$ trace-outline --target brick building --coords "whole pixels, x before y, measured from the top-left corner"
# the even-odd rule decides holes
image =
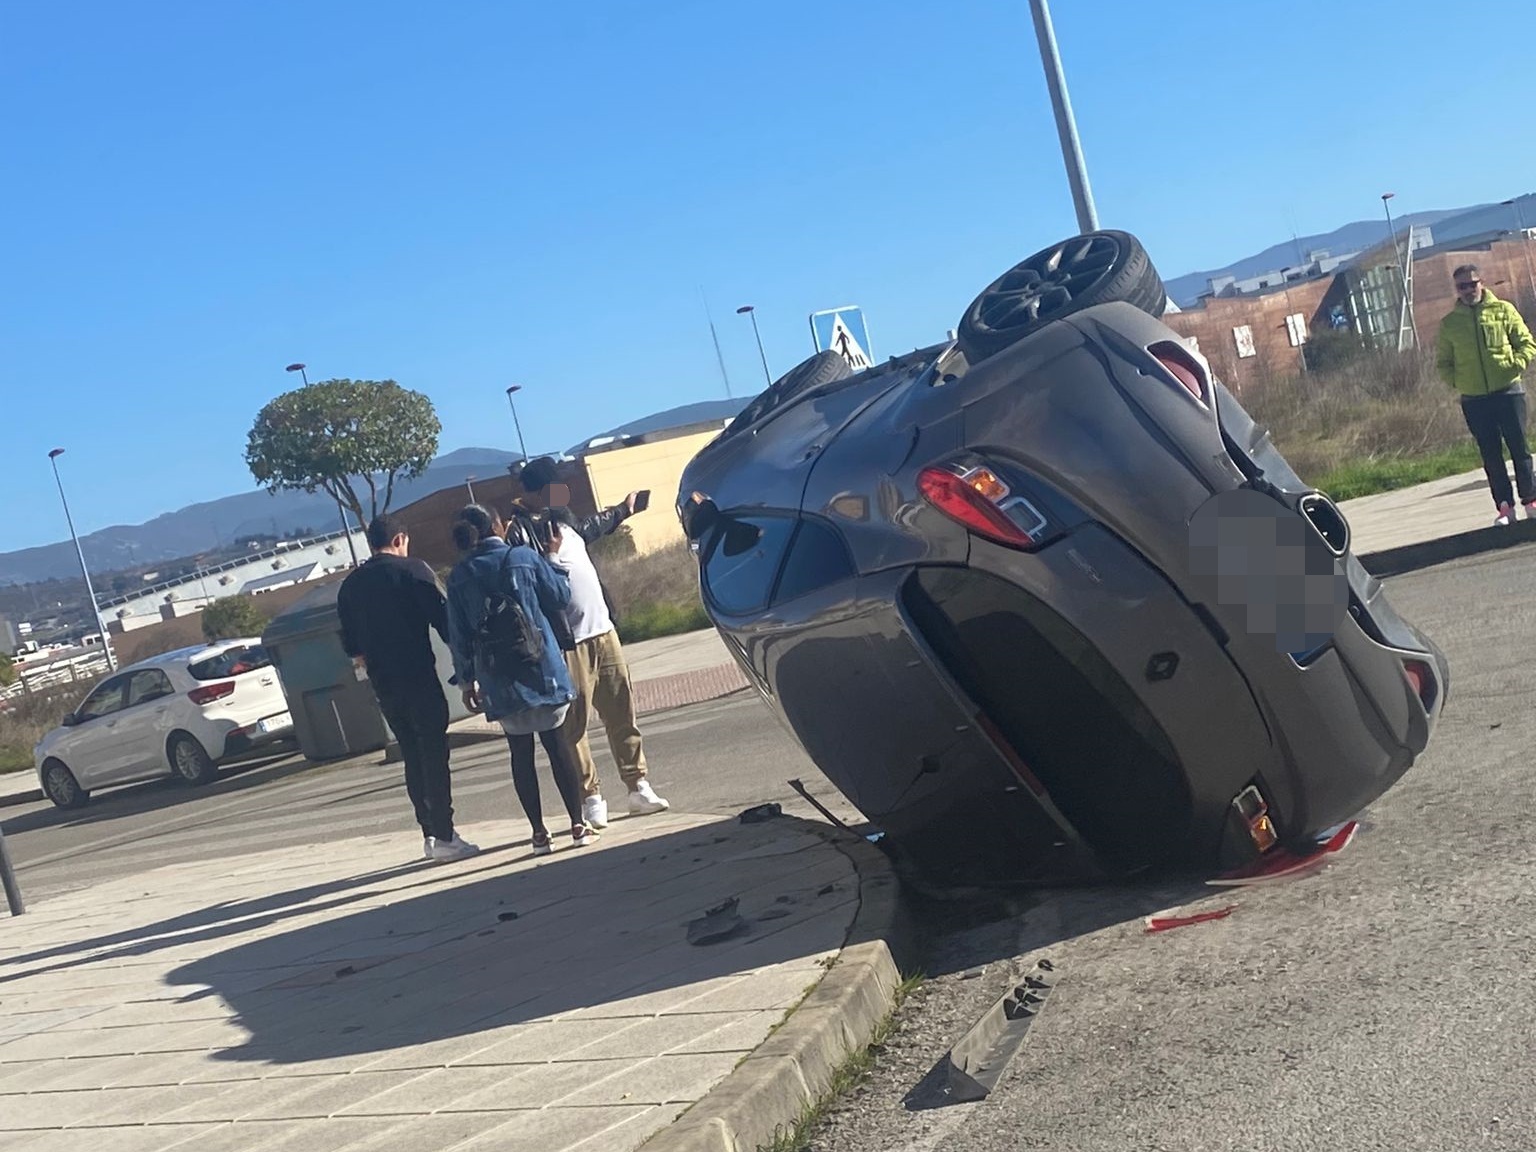
[[[1330,275],[1313,276],[1255,292],[1203,298],[1197,307],[1166,315],[1163,321],[1183,336],[1194,339],[1221,379],[1237,392],[1249,381],[1302,372],[1305,345],[1318,332],[1336,328],[1353,333],[1366,346],[1396,349],[1402,316],[1403,276],[1398,265],[1404,247],[1401,240],[1396,250],[1386,242],[1359,255]],[[1536,322],[1536,229],[1524,233],[1504,231],[1414,249],[1411,258],[1413,319],[1420,345],[1432,350],[1440,321],[1455,304],[1452,271],[1466,262],[1478,265],[1488,288],[1516,305],[1529,322]]]

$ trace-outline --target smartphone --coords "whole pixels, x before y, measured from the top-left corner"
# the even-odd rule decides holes
[[[642,490],[637,493],[634,508],[635,513],[644,512],[648,507],[651,493],[650,490]]]

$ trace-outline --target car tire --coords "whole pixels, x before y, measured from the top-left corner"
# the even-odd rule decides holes
[[[216,764],[196,738],[185,732],[175,732],[167,742],[167,757],[173,775],[181,782],[193,786],[200,786],[211,782],[217,774]]]
[[[43,763],[42,787],[45,794],[56,807],[67,810],[81,808],[89,801],[90,793],[81,787],[73,772],[61,761],[50,758]]]
[[[727,430],[727,435],[738,429],[749,427],[794,398],[811,389],[846,379],[854,372],[842,355],[827,349],[806,359],[771,384],[742,410]]]
[[[1104,230],[1076,236],[1043,249],[1011,268],[980,293],[965,312],[957,330],[957,342],[968,361],[974,365],[993,356],[1051,322],[1095,306],[1113,302],[1126,302],[1156,317],[1161,317],[1167,306],[1166,288],[1140,241],[1124,231]]]

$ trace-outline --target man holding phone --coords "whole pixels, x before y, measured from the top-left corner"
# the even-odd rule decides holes
[[[656,794],[651,785],[636,716],[630,677],[606,593],[586,545],[614,531],[624,520],[648,508],[650,491],[631,492],[622,503],[579,521],[569,511],[566,487],[555,482],[555,462],[542,457],[528,462],[518,475],[525,490],[524,503],[547,512],[552,530],[547,553],[550,562],[568,576],[572,596],[565,615],[574,647],[564,653],[575,692],[562,732],[576,753],[583,778],[583,819],[597,829],[608,826],[608,812],[587,734],[590,712],[595,710],[606,731],[609,747],[629,795],[628,810],[632,816],[666,811],[670,803]]]

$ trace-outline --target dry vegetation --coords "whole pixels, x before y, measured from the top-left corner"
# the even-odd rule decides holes
[[[1453,392],[1436,375],[1431,352],[1405,354],[1356,352],[1328,357],[1331,365],[1299,376],[1275,378],[1248,386],[1239,398],[1257,421],[1270,427],[1276,445],[1304,480],[1342,500],[1477,468],[1479,462]]]

